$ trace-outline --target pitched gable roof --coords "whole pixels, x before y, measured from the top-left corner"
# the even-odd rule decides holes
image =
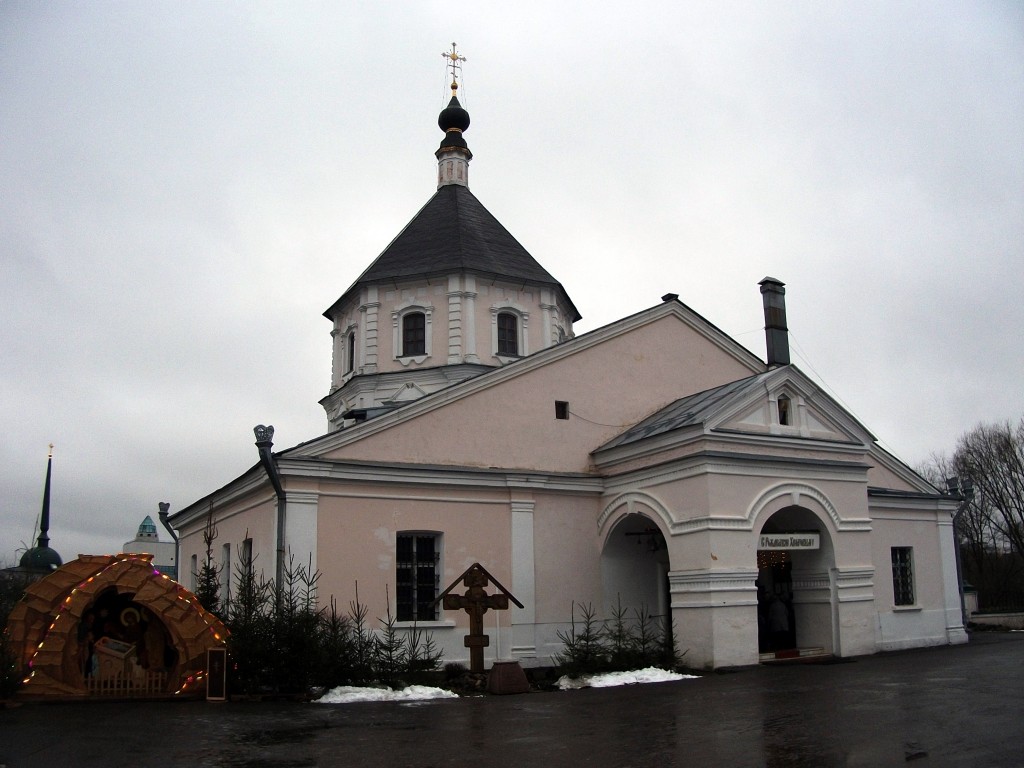
[[[574,323],[581,318],[564,289],[497,220],[466,187],[459,185],[443,185],[335,304],[324,313],[327,318],[361,284],[465,271],[514,280],[550,285],[562,293],[572,309]]]
[[[792,426],[779,434],[784,437],[798,437],[871,446],[875,443],[875,438],[856,418],[815,385],[795,365],[787,365],[681,398],[656,412],[601,446],[597,452],[628,445],[653,437],[689,427],[725,432],[759,434],[769,429],[766,423],[757,419],[770,390],[791,394],[800,393],[806,400],[806,408],[803,414],[803,429]]]

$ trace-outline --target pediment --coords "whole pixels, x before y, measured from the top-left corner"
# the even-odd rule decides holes
[[[761,378],[758,386],[750,388],[740,394],[705,423],[707,431],[724,431],[810,439],[857,444],[871,444],[873,439],[866,429],[832,399],[811,382],[798,369],[788,366]]]
[[[388,398],[384,402],[389,405],[401,404],[411,402],[421,398],[428,393],[423,389],[413,382],[407,382]]]

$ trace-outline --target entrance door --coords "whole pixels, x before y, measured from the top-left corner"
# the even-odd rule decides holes
[[[793,597],[792,562],[788,551],[768,550],[759,550],[757,554],[758,562],[757,594],[758,598],[758,637],[759,653],[776,652],[797,648],[796,627],[796,616]]]

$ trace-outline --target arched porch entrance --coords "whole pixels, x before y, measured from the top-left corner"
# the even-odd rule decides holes
[[[653,519],[640,512],[630,512],[621,517],[608,532],[601,555],[602,590],[605,602],[604,609],[610,614],[617,610],[624,610],[631,619],[640,612],[661,623],[670,615],[668,582],[669,556],[664,535]]]
[[[833,539],[825,523],[809,508],[791,504],[771,514],[756,533],[757,569],[758,650],[762,658],[785,657],[835,652],[835,603],[833,599],[832,576],[835,566]]]

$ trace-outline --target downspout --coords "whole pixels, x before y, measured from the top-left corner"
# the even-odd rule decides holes
[[[169,522],[169,513],[170,503],[166,502],[158,502],[159,514],[159,520],[173,539],[175,546],[174,560],[175,566],[175,580],[181,583],[180,556],[180,549],[179,538],[175,531]]]
[[[253,428],[256,439],[255,445],[258,449],[261,464],[267,473],[275,492],[277,499],[276,563],[275,574],[276,584],[279,593],[283,583],[285,548],[286,499],[279,471],[274,461],[272,451],[274,430],[273,426],[259,425]]]

